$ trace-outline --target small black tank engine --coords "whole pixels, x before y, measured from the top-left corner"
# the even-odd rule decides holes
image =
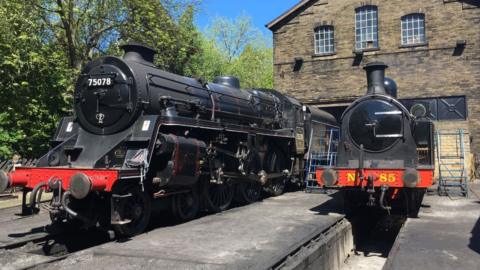
[[[379,62],[373,62],[365,66],[367,76],[368,88],[365,96],[358,99],[347,108],[341,117],[341,136],[338,146],[337,167],[317,171],[317,178],[320,184],[326,186],[339,186],[354,192],[347,193],[351,197],[357,197],[359,190],[365,190],[368,195],[367,204],[373,206],[377,200],[382,208],[389,210],[386,200],[388,194],[389,198],[408,197],[410,202],[410,212],[415,213],[418,209],[421,198],[427,187],[432,186],[434,166],[433,157],[433,125],[431,121],[425,118],[413,116],[397,98],[397,86],[393,80],[385,77],[386,64]]]

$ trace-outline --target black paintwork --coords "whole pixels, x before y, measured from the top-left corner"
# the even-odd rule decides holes
[[[433,123],[426,119],[415,119],[405,107],[393,96],[388,94],[396,93],[396,84],[389,82],[386,90],[384,73],[387,66],[379,62],[374,62],[364,67],[367,73],[368,89],[365,96],[357,100],[350,106],[346,110],[342,116],[341,123],[341,137],[338,150],[337,166],[349,168],[416,168],[420,166],[433,166]],[[421,159],[417,152],[417,148],[429,148],[428,157]],[[360,166],[360,159],[363,154],[364,165]]]
[[[313,108],[303,111],[301,103],[274,90],[260,89],[239,89],[239,81],[230,77],[222,77],[217,79],[218,84],[212,83],[207,84],[201,80],[181,76],[160,70],[152,64],[154,50],[137,44],[122,46],[127,51],[123,58],[108,56],[99,58],[89,63],[84,69],[78,79],[75,91],[75,117],[67,117],[62,120],[54,137],[52,148],[37,164],[41,167],[114,168],[124,171],[138,171],[138,167],[132,165],[142,150],[146,152],[148,158],[143,166],[148,166],[148,162],[155,162],[153,157],[158,138],[170,134],[176,134],[178,140],[182,144],[178,153],[194,144],[182,133],[191,130],[203,145],[210,144],[218,134],[228,133],[231,140],[240,140],[239,134],[276,138],[278,146],[284,150],[286,157],[303,154],[308,146],[303,138],[300,145],[293,141],[310,133],[310,125],[304,123],[305,119],[313,120],[331,125],[336,125],[335,119],[325,112]],[[92,86],[92,80],[109,78],[113,84]],[[174,159],[175,150],[169,156]],[[236,147],[234,141],[231,147]]]
[[[77,114],[79,123],[84,129],[97,134],[113,134],[121,131],[128,127],[142,114],[180,116],[204,119],[234,122],[245,125],[256,125],[260,127],[281,128],[282,114],[284,104],[273,94],[268,91],[253,89],[245,90],[214,83],[206,84],[199,80],[181,76],[160,70],[145,61],[140,61],[136,58],[120,58],[108,56],[98,59],[88,64],[77,81],[75,93],[75,110]],[[94,78],[104,78],[108,77],[114,79],[114,84],[108,87],[94,87],[89,86],[88,80]]]

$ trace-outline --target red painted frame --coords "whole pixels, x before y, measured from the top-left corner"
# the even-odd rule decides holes
[[[78,173],[83,173],[91,179],[92,183],[92,190],[111,192],[114,183],[119,179],[119,170],[95,169],[62,168],[41,168],[19,167],[9,174],[10,186],[15,186],[26,187],[32,189],[41,182],[47,183],[50,179],[60,179],[62,183],[62,187],[64,190],[68,190],[72,176]]]
[[[364,180],[360,181],[360,175],[359,170],[343,168],[333,168],[337,173],[338,181],[335,186],[342,187],[356,187],[367,186],[367,182],[366,180],[368,176],[374,176],[374,187],[380,187],[386,185],[390,187],[400,188],[404,187],[402,178],[405,170],[403,169],[363,169]],[[434,169],[418,169],[420,180],[416,187],[419,188],[426,188],[433,185],[434,175]],[[323,180],[321,178],[322,174],[327,168],[323,168],[316,171],[316,179],[319,186],[324,186]]]

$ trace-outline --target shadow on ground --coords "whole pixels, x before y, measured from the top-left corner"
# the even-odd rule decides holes
[[[479,218],[476,223],[471,232],[471,236],[469,246],[469,248],[476,252],[480,254],[480,218]]]

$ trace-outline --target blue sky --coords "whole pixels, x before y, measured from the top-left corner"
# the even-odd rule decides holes
[[[241,14],[245,14],[251,17],[255,26],[265,33],[271,36],[271,32],[264,26],[268,23],[299,2],[301,0],[203,0],[200,12],[197,16],[196,21],[198,26],[202,31],[211,21],[211,20],[217,16],[221,16],[229,18],[234,18]]]

